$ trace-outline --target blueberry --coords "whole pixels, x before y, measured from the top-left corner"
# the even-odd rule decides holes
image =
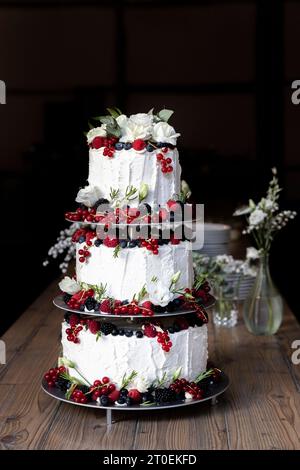
[[[164,245],[164,240],[163,239],[159,239],[158,241],[158,245],[160,246]]]
[[[124,147],[124,143],[121,142],[117,142],[115,145],[115,149],[118,150],[122,150]]]
[[[126,404],[129,406],[133,404],[133,402],[131,398],[129,397],[127,397],[126,400]]]
[[[177,298],[173,300],[173,303],[175,307],[179,307],[182,303],[182,300],[178,298]]]
[[[149,142],[147,146],[146,145],[146,150],[149,152],[155,151],[154,150],[153,144],[152,146]]]
[[[102,395],[100,399],[100,402],[102,406],[107,406],[109,404],[109,400],[108,396],[104,395]]]
[[[119,244],[121,248],[126,248],[127,246],[127,242],[128,244],[127,240],[120,240],[120,243]]]
[[[127,397],[128,393],[128,390],[126,388],[122,388],[120,391],[120,397]]]
[[[126,398],[125,397],[121,397],[121,395],[117,401],[117,403],[121,405],[126,403]]]
[[[103,240],[99,239],[97,239],[94,243],[94,244],[96,247],[100,246],[103,242]]]
[[[133,334],[132,330],[125,330],[125,336],[127,337],[131,337]]]
[[[131,240],[129,243],[129,248],[133,248],[137,246],[137,240]]]
[[[85,242],[85,238],[86,237],[83,236],[79,237],[78,242],[80,243],[84,243]]]
[[[126,305],[130,302],[128,301],[130,300],[126,299],[122,301],[122,305]]]
[[[125,151],[126,150],[130,150],[132,146],[132,144],[130,143],[125,143],[124,146]]]
[[[147,392],[143,394],[142,397],[142,402],[151,402],[153,401],[153,397],[151,393]]]
[[[165,312],[166,308],[159,305],[154,305],[153,308],[154,312],[158,313],[162,313]]]
[[[173,328],[174,326],[174,331],[177,332],[181,331],[180,330],[180,326],[176,323],[174,323]]]
[[[124,329],[119,329],[119,334],[120,336],[124,336],[125,332]]]
[[[119,332],[117,329],[113,329],[115,330],[112,330],[111,334],[114,336],[116,336],[120,333]]]
[[[159,148],[163,148],[165,146],[162,142],[158,142],[157,144],[156,142],[156,147]]]
[[[136,331],[136,337],[138,338],[142,338],[144,336],[142,331]]]
[[[172,334],[175,332],[174,326],[173,328],[172,326],[168,328],[169,333]]]

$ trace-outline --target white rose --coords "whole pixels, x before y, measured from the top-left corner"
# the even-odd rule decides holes
[[[120,115],[116,118],[117,123],[121,129],[126,127],[128,119],[126,115],[122,114]]]
[[[130,388],[134,388],[138,390],[141,393],[145,393],[150,385],[151,384],[147,384],[143,378],[137,377],[132,381],[131,385],[130,383]]]
[[[146,140],[150,138],[152,133],[153,116],[144,113],[140,113],[135,115],[131,115],[129,118],[118,116],[117,121],[121,129],[122,135],[119,141],[126,142],[132,142],[137,139],[141,139]]]
[[[266,213],[260,209],[255,209],[251,214],[249,218],[250,225],[254,225],[252,226],[258,225],[265,219],[266,215]]]
[[[167,123],[165,122],[159,122],[154,125],[153,129],[152,134],[153,139],[157,142],[162,142],[169,143],[173,145],[176,145],[177,137],[181,136],[179,135],[181,134],[175,132],[175,129]]]
[[[272,200],[268,199],[266,199],[265,202],[265,206],[266,210],[271,210],[273,208],[274,204],[274,202]]]
[[[90,130],[87,134],[87,140],[88,144],[91,144],[94,138],[97,137],[106,137],[106,124],[102,124],[100,127],[97,127]]]
[[[65,276],[64,279],[62,279],[58,285],[61,290],[62,291],[69,294],[73,295],[80,291],[81,290],[81,286],[73,279],[68,276]]]
[[[166,306],[174,297],[174,295],[167,286],[163,285],[159,280],[158,282],[154,283],[151,282],[148,287],[149,300],[154,304],[156,305],[158,304],[162,306]]]
[[[98,187],[89,185],[79,190],[77,196],[75,200],[78,203],[83,203],[85,206],[90,207],[94,206],[98,199],[99,200],[101,196],[101,192],[99,188]]]
[[[246,258],[246,259],[250,260],[254,260],[259,258],[259,251],[254,247],[247,247]]]

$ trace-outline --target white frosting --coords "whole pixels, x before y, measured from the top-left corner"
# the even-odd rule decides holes
[[[132,371],[136,371],[138,375],[130,384],[130,388],[142,388],[141,392],[145,390],[154,380],[159,379],[166,373],[167,380],[165,385],[169,385],[176,370],[181,367],[181,376],[189,380],[194,380],[198,374],[206,370],[207,360],[207,326],[197,327],[190,327],[177,333],[169,335],[173,345],[169,352],[164,352],[155,338],[145,337],[141,338],[121,336],[103,335],[96,342],[96,336],[89,331],[82,330],[79,335],[80,343],[76,344],[68,341],[65,331],[68,327],[68,323],[63,323],[62,332],[62,338],[63,356],[75,363],[78,369],[88,381],[92,383],[97,379],[107,376],[120,388],[124,374],[129,375]],[[81,379],[73,368],[70,374]]]
[[[103,155],[103,148],[97,149],[89,149],[89,172],[88,181],[91,186],[98,187],[102,197],[110,200],[110,194],[111,188],[115,189],[119,189],[121,198],[125,196],[126,187],[132,185],[139,190],[142,183],[146,183],[149,188],[147,198],[143,201],[152,205],[155,203],[163,205],[175,194],[179,194],[180,190],[180,184],[181,168],[179,162],[178,153],[177,149],[171,150],[165,155],[172,159],[173,172],[169,173],[162,173],[160,165],[157,163],[156,156],[159,150],[151,152],[145,150],[137,153],[134,149],[115,151],[114,157],[110,158]],[[129,203],[133,207],[138,205],[138,198]]]
[[[160,246],[158,255],[154,255],[145,248],[138,247],[121,249],[117,258],[114,258],[114,249],[102,245],[99,247],[92,246],[89,250],[91,254],[87,262],[80,263],[78,251],[82,247],[81,243],[76,245],[76,269],[77,281],[95,285],[105,284],[107,288],[106,295],[121,300],[132,300],[133,296],[139,292],[145,284],[148,295],[150,301],[157,305],[165,305],[174,298],[174,294],[170,290],[171,278],[180,270],[180,276],[175,289],[186,288],[191,288],[193,283],[192,252],[189,248],[189,242],[182,242],[178,245],[171,245],[171,244]],[[152,278],[158,278],[155,283]]]

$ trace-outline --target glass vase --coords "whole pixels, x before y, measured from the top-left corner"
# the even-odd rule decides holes
[[[259,265],[256,279],[254,283],[253,287],[244,303],[243,312],[244,321],[248,330],[255,335],[272,335],[276,333],[280,326],[282,321],[283,307],[282,297],[275,286],[272,280],[269,269],[269,259],[268,254],[261,254],[259,261]]]
[[[225,293],[222,287],[220,285],[216,291],[216,299],[215,303],[213,307],[213,321],[216,326],[221,327],[227,327],[227,328],[235,326],[237,322],[238,314],[237,300],[236,298]]]

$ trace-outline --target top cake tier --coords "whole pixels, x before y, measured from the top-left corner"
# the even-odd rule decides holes
[[[132,186],[137,189],[136,196],[129,200],[129,206],[136,207],[139,203],[139,194],[146,188],[146,196],[142,201],[151,205],[155,204],[165,205],[168,200],[175,194],[179,195],[180,189],[180,181],[181,169],[179,164],[177,148],[173,149],[164,146],[163,152],[159,149],[137,151],[132,148],[128,150],[115,150],[113,158],[103,155],[103,148],[97,149],[90,149],[89,162],[89,174],[88,179],[89,185],[98,189],[99,196],[110,201],[112,191],[118,191],[118,198],[126,198],[126,192]],[[172,171],[166,172],[162,172],[162,168],[159,159],[162,154],[165,160],[171,161]]]
[[[106,199],[110,202],[116,199],[123,204],[135,207],[142,201],[151,205],[156,204],[165,205],[168,200],[180,193],[180,185],[181,169],[176,145],[179,134],[166,122],[173,112],[164,109],[155,115],[152,110],[148,113],[140,113],[127,117],[114,107],[108,110],[110,115],[97,118],[101,125],[91,128],[87,135],[87,141],[89,148],[89,170],[88,181],[89,185],[79,191],[76,201],[91,207],[100,199]]]

